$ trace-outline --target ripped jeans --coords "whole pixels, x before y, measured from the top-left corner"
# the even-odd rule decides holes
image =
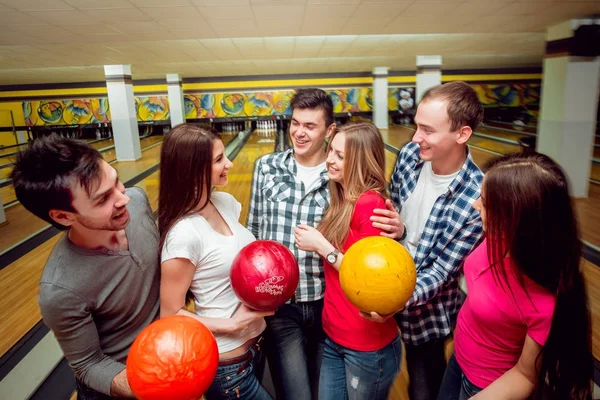
[[[402,347],[398,335],[392,342],[385,347],[377,351],[365,352],[353,350],[337,344],[330,339],[326,337],[319,382],[319,400],[337,400],[341,399],[360,400],[386,400],[390,389],[400,369],[402,357]]]

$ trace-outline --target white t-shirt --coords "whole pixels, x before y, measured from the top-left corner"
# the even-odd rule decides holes
[[[233,234],[232,236],[225,236],[215,231],[203,217],[197,214],[185,218],[176,223],[169,231],[162,249],[161,262],[176,258],[182,258],[190,260],[195,267],[195,271],[190,289],[195,297],[195,310],[198,316],[216,318],[231,318],[241,304],[232,289],[230,283],[230,271],[233,260],[241,248],[255,240],[254,235],[244,227],[238,221],[241,210],[241,204],[230,194],[223,192],[212,192],[211,201],[226,222]],[[261,319],[252,324],[247,330],[230,334],[215,334],[220,354],[237,348],[250,339],[259,335],[266,327],[265,321]]]
[[[409,196],[404,204],[400,213],[402,220],[406,226],[407,231],[407,235],[405,239],[402,243],[412,256],[414,258],[423,232],[433,206],[438,197],[447,192],[450,184],[459,172],[458,171],[450,175],[436,175],[432,169],[431,162],[425,162],[423,166],[415,188]]]
[[[306,193],[310,192],[320,179],[321,172],[327,167],[325,162],[313,167],[309,167],[303,166],[296,162],[297,170],[297,177],[300,181],[304,183],[305,191]]]

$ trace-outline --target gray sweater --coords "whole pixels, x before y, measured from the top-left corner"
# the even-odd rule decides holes
[[[124,369],[129,348],[140,331],[158,317],[160,276],[158,252],[159,236],[146,195],[140,188],[129,188],[126,193],[131,199],[127,207],[130,214],[130,222],[126,229],[130,251],[90,250],[77,247],[64,234],[54,248],[44,269],[40,283],[39,303],[44,322],[54,333],[71,367],[80,381],[95,390],[109,395],[112,379]]]

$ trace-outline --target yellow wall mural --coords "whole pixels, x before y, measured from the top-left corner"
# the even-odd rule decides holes
[[[480,100],[485,107],[539,107],[541,84],[537,83],[512,83],[508,84],[471,84],[477,93]]]
[[[23,111],[26,126],[84,125],[88,124],[107,123],[111,121],[108,97],[82,99],[29,101],[22,102]],[[151,96],[135,97],[137,121],[141,122],[170,120],[168,100],[166,96]]]
[[[184,96],[185,114],[187,119],[210,118],[252,117],[278,115],[291,115],[290,101],[294,94],[294,90],[281,90],[277,91],[245,92],[217,93],[207,93]],[[361,112],[372,112],[372,89],[367,87],[354,88],[328,89],[325,90],[332,99],[334,113]],[[399,107],[396,101],[390,100],[390,109],[395,111]],[[394,93],[398,92],[398,88],[393,88]],[[396,94],[392,94],[389,99],[392,99]]]
[[[277,90],[271,91],[184,94],[184,111],[187,119],[256,117],[276,115],[291,115],[290,103],[295,90]],[[65,100],[24,101],[22,105],[26,126],[67,125],[83,125],[110,122],[110,109],[107,97]],[[486,108],[503,107],[539,107],[540,85],[536,83],[512,83],[508,84],[472,84],[480,99]],[[371,112],[373,105],[373,93],[371,87],[357,87],[353,88],[325,89],[333,101],[334,113],[339,114],[346,113]],[[161,121],[168,121],[170,117],[168,95],[135,96],[137,118],[138,122]],[[390,87],[388,91],[388,109],[393,112],[412,113],[416,105],[414,87]]]

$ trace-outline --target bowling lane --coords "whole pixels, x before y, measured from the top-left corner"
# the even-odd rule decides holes
[[[0,188],[0,197],[2,200],[3,204],[7,204],[11,202],[16,200],[16,196],[12,184]],[[144,138],[140,140],[140,144],[142,151],[147,147],[157,143],[161,142],[163,139],[162,135],[157,135]],[[116,158],[116,151],[113,147],[113,149],[106,150],[101,152],[103,157],[105,161],[109,162],[113,162]],[[8,167],[0,169],[0,179],[4,178],[8,178],[12,171],[12,167]]]
[[[266,136],[258,131],[254,131],[242,149],[233,161],[233,166],[229,172],[228,179],[229,182],[227,186],[217,188],[231,194],[242,204],[242,209],[240,217],[240,223],[245,226],[248,214],[252,185],[252,177],[255,162],[260,156],[274,152],[275,136],[271,135]]]
[[[476,132],[486,135],[494,136],[500,138],[512,141],[517,142],[521,139],[531,137],[531,135],[523,134],[516,132],[510,132],[502,130],[491,128],[493,127],[487,127],[479,126],[476,130]]]

